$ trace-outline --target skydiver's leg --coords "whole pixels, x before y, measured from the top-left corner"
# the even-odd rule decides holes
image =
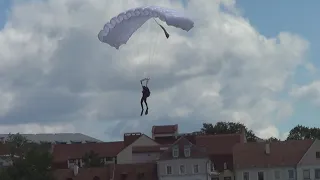
[[[141,117],[143,115],[144,107],[143,109],[143,104],[144,98],[142,97],[140,102],[141,106]]]
[[[148,114],[148,109],[147,98],[144,98],[144,103],[145,103],[147,108],[145,112],[145,116],[146,115]]]

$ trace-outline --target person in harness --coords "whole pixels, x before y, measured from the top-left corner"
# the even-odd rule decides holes
[[[145,115],[149,114],[148,113],[148,108],[147,99],[150,95],[151,94],[149,89],[148,87],[148,83],[150,79],[151,78],[145,78],[141,80],[140,79],[140,83],[142,87],[142,95],[140,103],[141,105],[142,110],[141,113],[141,117],[143,114],[144,109],[143,105],[143,101],[145,103],[147,110],[146,108]],[[145,81],[146,81],[145,86],[144,86],[142,82]]]

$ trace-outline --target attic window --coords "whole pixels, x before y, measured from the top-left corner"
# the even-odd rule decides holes
[[[184,149],[184,153],[185,157],[190,157],[191,152],[190,151],[190,146],[185,146]]]
[[[318,150],[316,153],[316,158],[319,159],[320,157],[320,152]]]
[[[172,148],[172,156],[176,158],[179,156],[179,150],[177,146],[176,146]]]

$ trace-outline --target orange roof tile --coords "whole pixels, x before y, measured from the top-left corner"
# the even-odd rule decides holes
[[[264,168],[272,166],[293,166],[297,164],[312,144],[314,140],[292,140],[288,141],[274,142],[270,143],[270,154],[266,155],[265,150],[266,142],[237,144],[234,148],[233,156],[235,168],[250,168],[255,167],[260,168]]]
[[[196,139],[196,145],[201,147],[205,147],[208,154],[212,155],[223,154],[231,154],[232,156],[233,150],[233,146],[236,144],[244,141],[242,134],[222,134],[220,135],[207,135],[197,136]]]
[[[66,161],[69,159],[75,159],[82,158],[85,154],[87,152],[93,151],[98,154],[99,154],[100,157],[114,157],[124,148],[124,144],[123,141],[118,141],[114,142],[94,143],[74,144],[60,144],[54,145],[53,152],[53,161],[56,162]]]

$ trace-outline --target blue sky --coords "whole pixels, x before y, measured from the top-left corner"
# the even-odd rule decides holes
[[[320,1],[313,1],[308,3],[301,1],[275,1],[277,0],[261,1],[237,0],[237,6],[243,10],[243,15],[248,18],[251,24],[258,29],[260,33],[268,37],[273,37],[282,31],[287,31],[298,34],[310,42],[310,47],[308,56],[309,60],[318,68],[320,67],[320,63],[318,60],[320,57],[320,51],[316,51],[320,46],[320,37],[317,33],[320,29],[320,25],[317,18],[320,17],[320,13],[319,9],[320,5]],[[294,115],[287,121],[279,122],[277,125],[281,132],[285,132],[289,130],[295,125],[300,123],[309,126],[320,126],[320,121],[316,118],[320,116],[320,111],[318,111],[317,107],[308,102],[299,102],[294,105]],[[302,85],[307,84],[319,77],[318,74],[312,76],[303,68],[299,68],[295,77],[295,83]],[[11,0],[0,0],[0,30],[5,23],[7,12],[10,8],[10,4]],[[279,98],[287,98],[287,94],[281,94]],[[189,0],[180,0],[186,6]]]
[[[0,3],[0,29],[4,27],[3,26],[6,20],[7,16],[7,11],[9,10],[11,2],[10,0],[1,0]]]
[[[320,17],[320,13],[319,9],[320,5],[320,1],[278,1],[274,0],[266,1],[256,1],[238,0],[237,3],[242,10],[243,8],[244,16],[249,19],[252,25],[258,29],[260,33],[268,37],[275,36],[281,31],[289,31],[298,34],[310,42],[310,48],[308,56],[309,60],[318,68],[320,64],[319,60],[320,56],[320,51],[316,50],[320,48],[320,38],[319,34],[320,26],[318,22],[318,17]],[[288,131],[295,125],[299,123],[309,126],[320,126],[318,119],[320,112],[318,108],[307,102],[295,103],[294,110],[294,115],[287,121],[277,124],[281,131]],[[311,77],[301,68],[296,75],[295,80],[296,84],[306,84],[318,77],[309,78]]]

